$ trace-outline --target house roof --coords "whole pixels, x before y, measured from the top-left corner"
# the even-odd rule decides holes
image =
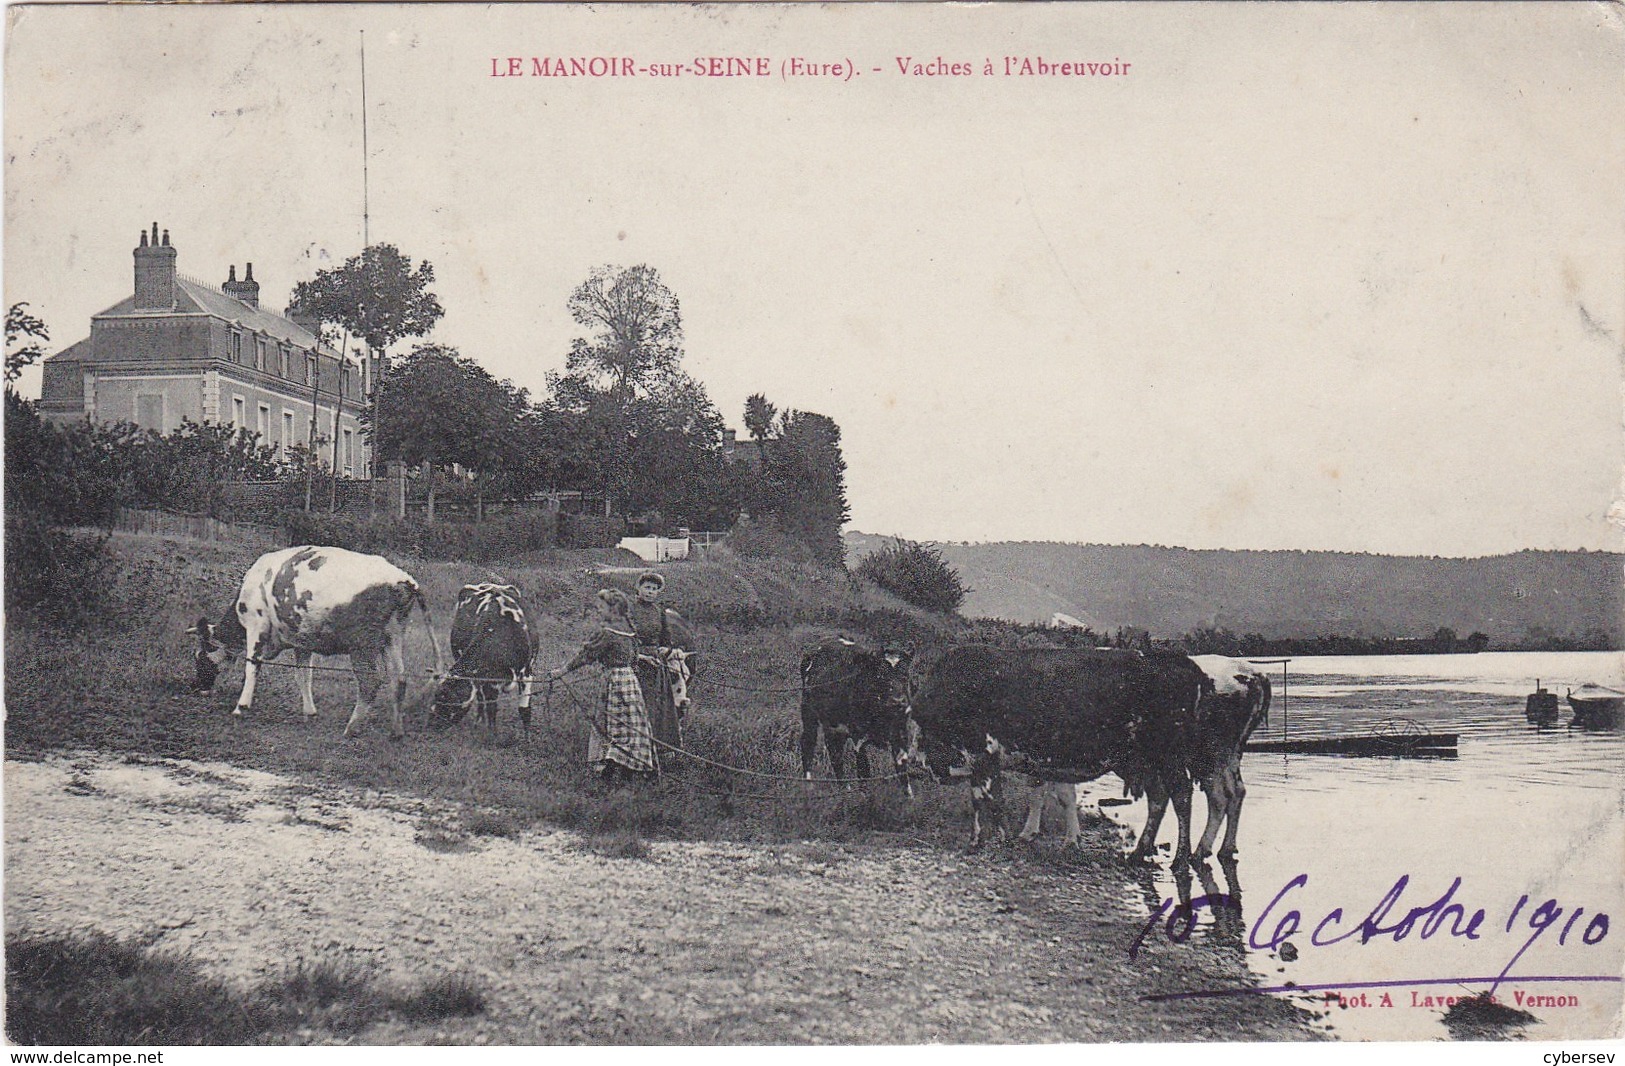
[[[91,352],[90,338],[86,337],[63,349],[46,357],[46,361],[59,361],[66,362],[79,361],[90,358]]]
[[[173,314],[205,314],[307,349],[314,346],[325,356],[336,359],[340,355],[307,330],[281,315],[267,309],[251,307],[237,299],[207,285],[182,276],[176,276],[176,306],[171,310],[156,311],[136,308],[133,294],[92,318],[136,316],[160,317]],[[49,357],[69,359],[85,358],[89,355],[88,345],[82,341]],[[83,346],[85,351],[75,352]]]

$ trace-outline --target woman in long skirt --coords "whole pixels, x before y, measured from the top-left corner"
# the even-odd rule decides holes
[[[676,748],[682,747],[681,723],[686,707],[675,698],[672,670],[682,668],[690,678],[699,672],[699,659],[693,634],[678,612],[659,603],[665,580],[656,570],[642,572],[637,581],[637,599],[632,603],[630,619],[640,647],[640,657],[636,667],[654,735],[661,744]],[[674,652],[687,652],[686,665],[679,667],[672,662]]]
[[[551,671],[549,677],[555,680],[591,662],[603,666],[606,676],[604,703],[589,735],[588,764],[609,781],[619,772],[640,776],[653,774],[658,766],[652,730],[635,670],[639,646],[630,618],[630,600],[621,590],[603,589],[598,594],[601,628],[566,666]]]

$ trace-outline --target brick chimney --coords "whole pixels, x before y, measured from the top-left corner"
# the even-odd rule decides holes
[[[258,308],[259,284],[253,279],[252,262],[246,264],[245,277],[242,281],[237,281],[234,264],[230,267],[228,279],[221,287],[223,292],[252,308]]]
[[[157,223],[153,222],[150,243],[146,231],[142,232],[139,246],[134,250],[135,296],[135,310],[173,310],[176,304],[176,270],[177,252],[170,244],[168,230],[163,231],[161,243]]]

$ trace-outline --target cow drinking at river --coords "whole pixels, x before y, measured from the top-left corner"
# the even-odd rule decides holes
[[[973,800],[973,845],[982,842],[981,814],[997,814],[1002,787],[1002,760],[1006,754],[1024,757],[1035,775],[1046,781],[1079,782],[1116,772],[1135,795],[1146,794],[1157,819],[1171,798],[1181,823],[1178,862],[1190,856],[1191,765],[1195,758],[1199,712],[1212,683],[1188,657],[1171,653],[1122,650],[1009,649],[967,644],[947,651],[927,675],[915,695],[913,710],[928,761],[942,778],[949,776],[951,762],[969,762]],[[1149,856],[1155,835],[1143,833],[1132,856]]]
[[[233,610],[229,609],[216,634],[221,641],[245,650],[245,682],[233,714],[240,717],[252,704],[260,665],[270,662],[285,650],[293,650],[303,713],[309,719],[317,714],[312,693],[311,655],[349,655],[359,695],[344,732],[346,737],[354,735],[374,705],[384,668],[391,667],[397,681],[391,692],[391,734],[403,736],[400,709],[406,686],[402,646],[404,631],[414,606],[421,607],[434,649],[436,674],[444,672],[444,663],[425,600],[415,579],[383,558],[333,547],[299,546],[265,554],[249,568]]]
[[[866,744],[886,745],[900,782],[913,794],[908,778],[912,754],[916,751],[915,732],[909,713],[909,653],[878,649],[844,638],[827,638],[807,650],[801,659],[801,762],[804,775],[810,779],[820,729],[836,780],[845,780],[844,749],[848,738],[855,744],[860,777],[870,776]]]
[[[435,719],[444,724],[458,723],[475,706],[491,731],[495,729],[499,690],[519,690],[518,716],[526,733],[531,725],[532,665],[536,644],[528,624],[520,591],[516,586],[494,583],[464,585],[459,593],[451,630],[452,669],[437,691],[434,703]]]

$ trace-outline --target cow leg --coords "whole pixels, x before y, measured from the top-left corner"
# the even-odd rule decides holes
[[[494,732],[496,727],[498,693],[496,686],[489,683],[481,682],[478,686],[480,716],[484,719],[489,731]]]
[[[800,744],[801,762],[804,777],[810,780],[813,775],[813,765],[818,737],[818,725],[816,720],[810,720],[804,713],[802,721],[802,728]]]
[[[313,653],[303,649],[295,649],[295,674],[301,700],[301,712],[307,721],[313,720],[317,713],[313,697],[313,671],[311,662]]]
[[[1174,856],[1174,862],[1176,866],[1188,865],[1191,857],[1192,783],[1185,774],[1181,773],[1176,776],[1171,792],[1177,820],[1178,839]]]
[[[1062,816],[1064,838],[1063,843],[1067,846],[1074,846],[1078,844],[1081,834],[1077,808],[1077,785],[1069,783],[1059,783],[1054,786],[1057,794]]]
[[[984,838],[983,815],[985,814],[1002,841],[1005,836],[1003,801],[1002,770],[996,754],[979,759],[972,780],[972,849],[979,847]]]
[[[824,735],[825,744],[831,765],[833,774],[838,784],[845,786],[845,753],[846,735],[838,734],[826,729]]]
[[[1041,833],[1041,823],[1043,810],[1047,804],[1047,798],[1050,786],[1048,782],[1041,782],[1031,790],[1028,800],[1028,814],[1023,828],[1018,837],[1022,841],[1030,841],[1036,839]]]
[[[1152,775],[1146,789],[1148,807],[1146,825],[1135,847],[1129,854],[1128,858],[1133,861],[1142,861],[1150,858],[1154,853],[1156,837],[1167,808],[1169,797],[1156,775]]]
[[[352,666],[357,684],[357,701],[343,735],[348,738],[357,734],[370,711],[382,682],[376,653],[357,650],[351,652]],[[396,703],[392,729],[399,730],[399,709]],[[399,731],[393,734],[399,736]]]
[[[533,690],[533,679],[528,670],[520,676],[520,692],[517,711],[524,732],[528,735],[530,729],[532,717],[531,712],[531,701]]]
[[[905,761],[906,749],[893,744],[889,749],[895,774],[907,798],[912,799],[914,795],[911,778]]]
[[[1238,765],[1229,772],[1229,808],[1224,842],[1220,849],[1219,857],[1233,859],[1237,853],[1237,839],[1239,827],[1239,818],[1246,793],[1246,788]]]
[[[407,687],[404,657],[399,640],[386,638],[384,650],[395,680],[393,691],[392,716],[391,720],[392,736],[398,739],[405,734],[401,714],[401,708],[405,700]],[[438,645],[435,651],[438,657]]]
[[[1207,801],[1207,818],[1203,833],[1194,852],[1194,858],[1204,859],[1212,855],[1212,846],[1221,823],[1228,820],[1231,810],[1230,778],[1228,768],[1222,767],[1205,776],[1202,782],[1202,789]]]
[[[233,717],[240,717],[250,708],[255,694],[259,661],[272,657],[281,651],[272,652],[268,643],[263,640],[256,640],[249,643],[245,658],[245,676],[243,688],[233,712]]]

